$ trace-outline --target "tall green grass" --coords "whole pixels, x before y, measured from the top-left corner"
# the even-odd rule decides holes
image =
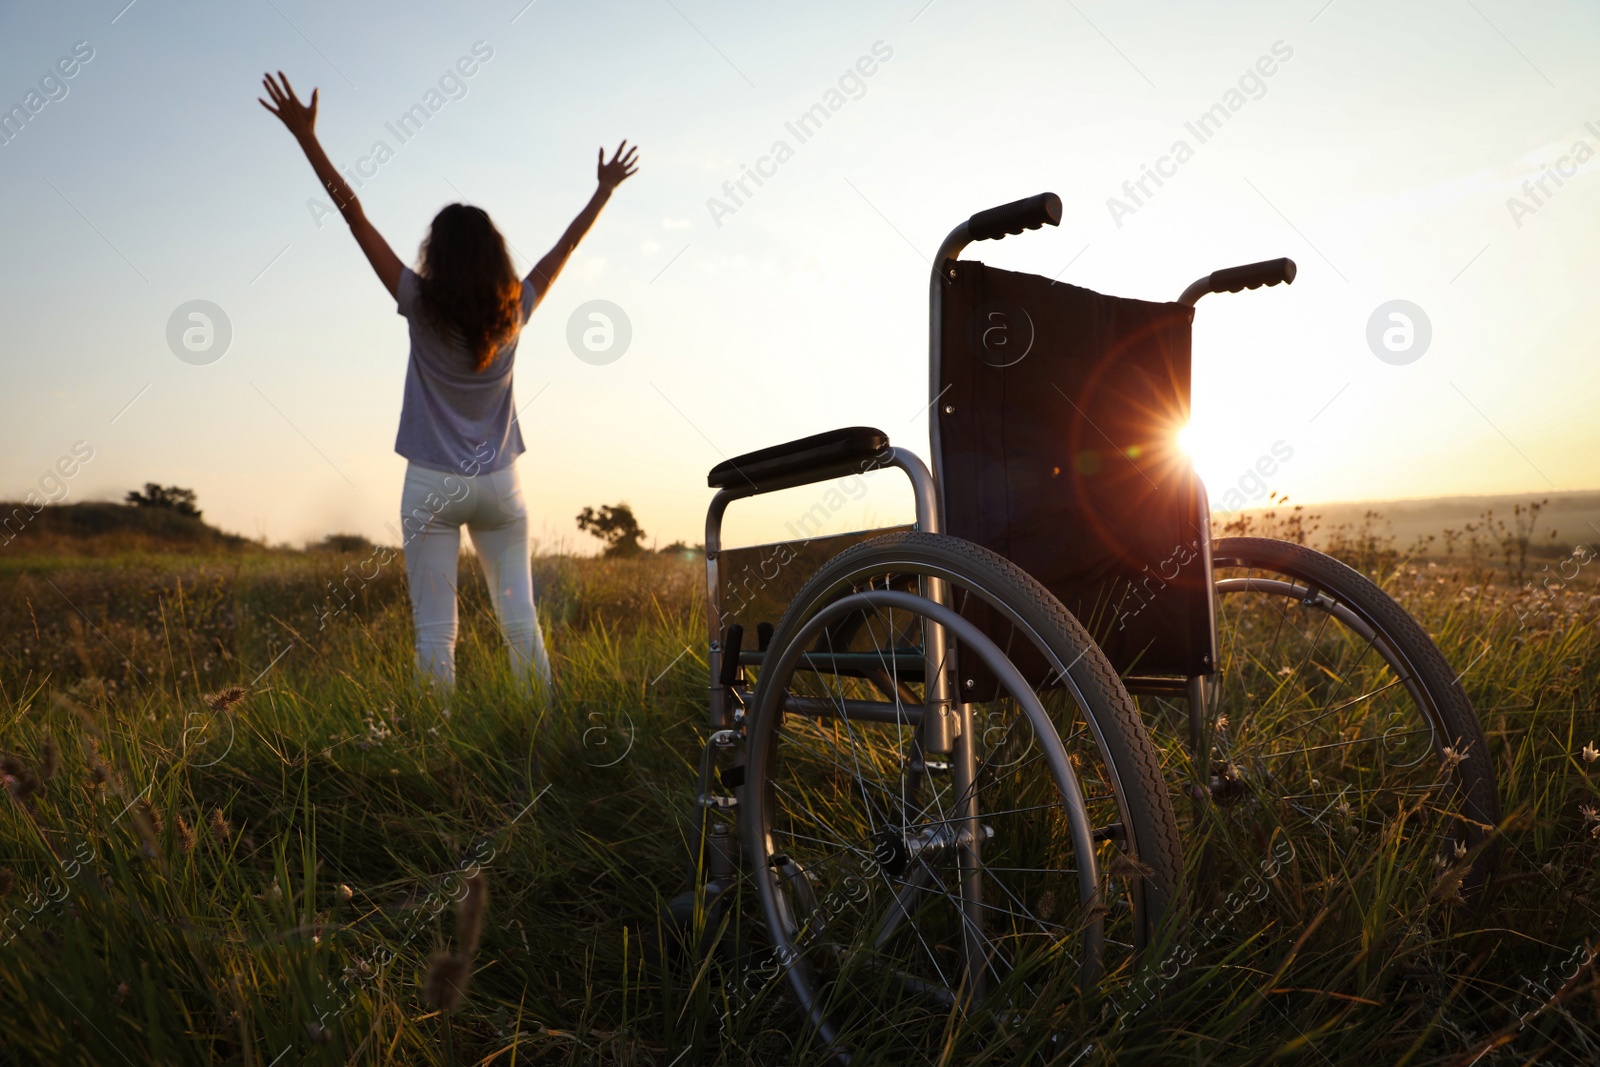
[[[707,957],[662,952],[655,918],[662,901],[692,883],[693,798],[705,725],[703,569],[686,560],[537,559],[537,583],[559,682],[550,699],[514,686],[481,580],[464,565],[457,691],[445,699],[414,687],[403,575],[394,563],[329,604],[356,557],[278,554],[11,560],[0,571],[0,735],[12,797],[0,801],[0,884],[10,917],[0,938],[0,1063],[570,1063],[814,1063],[816,1054],[781,989],[753,975],[733,936]],[[1289,858],[1270,878],[1223,887],[1158,949],[1159,973],[1143,987],[1126,974],[1097,1001],[1046,996],[1027,1019],[950,1021],[944,1062],[1440,1064],[1600,1061],[1600,998],[1592,966],[1574,966],[1600,934],[1599,768],[1583,747],[1600,743],[1599,564],[1577,564],[1554,588],[1484,559],[1415,556],[1349,531],[1335,546],[1417,614],[1463,676],[1494,749],[1507,822],[1501,877],[1476,911],[1412,890],[1392,841],[1370,840],[1341,858],[1337,877],[1305,877],[1310,865]],[[459,947],[455,899],[472,869],[486,875],[490,904],[463,1001],[447,1013],[423,995],[432,960]],[[1265,859],[1260,841],[1212,840],[1244,869]],[[1177,789],[1186,760],[1175,735],[1157,731]],[[250,691],[222,712],[206,703],[233,684]],[[1293,513],[1267,521],[1295,537]]]

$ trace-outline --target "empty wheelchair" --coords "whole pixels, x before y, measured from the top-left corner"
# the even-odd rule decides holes
[[[1301,860],[1332,868],[1380,838],[1427,879],[1449,864],[1465,893],[1487,878],[1498,799],[1483,738],[1455,676],[1421,628],[1365,576],[1301,545],[1256,538],[1212,539],[1206,493],[1175,439],[1188,418],[1191,320],[1201,295],[1293,281],[1289,259],[1214,272],[1169,304],[1118,298],[957,258],[967,244],[1060,223],[1060,199],[1045,194],[977,214],[950,232],[935,257],[930,289],[930,468],[874,428],[845,428],[740,456],[714,467],[705,542],[710,614],[710,729],[699,788],[705,885],[676,904],[716,921],[742,873],[753,885],[773,962],[824,1048],[841,1060],[870,1045],[938,1049],[951,1016],[980,1010],[1003,1022],[1032,1007],[1067,1002],[1129,968],[1183,888],[1178,791],[1196,824],[1232,819],[1266,843],[1285,835]],[[893,467],[912,482],[915,526],[732,549],[720,547],[723,512],[741,498]],[[1145,724],[1181,723],[1189,754],[1167,770]]]

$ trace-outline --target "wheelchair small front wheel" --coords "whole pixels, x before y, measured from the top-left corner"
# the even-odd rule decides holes
[[[1125,978],[1181,882],[1181,843],[1155,750],[1108,661],[1081,626],[1039,583],[1000,556],[954,537],[899,532],[858,545],[825,564],[791,603],[761,664],[747,749],[746,852],[783,974],[824,1048],[844,1060],[852,1050],[936,1058],[964,1017],[987,1021],[960,1039],[981,1042],[1085,1005],[1103,977]],[[948,755],[923,752],[917,727],[924,695],[923,641],[935,626],[950,639],[953,692],[983,696],[982,705],[956,702],[961,726]],[[967,679],[980,662],[993,684],[972,690]],[[928,599],[929,581],[944,583],[942,602]]]

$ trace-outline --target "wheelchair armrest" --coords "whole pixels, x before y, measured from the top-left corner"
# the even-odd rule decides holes
[[[868,427],[846,427],[754,451],[726,460],[710,470],[708,477],[708,486],[715,489],[739,488],[748,485],[761,492],[776,490],[870,469],[887,460],[890,439],[883,431]]]

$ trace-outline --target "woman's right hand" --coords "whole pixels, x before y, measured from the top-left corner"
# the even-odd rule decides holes
[[[277,75],[281,85],[274,81],[271,74],[264,75],[263,83],[272,100],[271,104],[258,98],[263,107],[280,119],[291,133],[299,140],[314,136],[314,126],[317,114],[319,92],[315,87],[307,105],[301,103],[283,73],[279,71]]]

